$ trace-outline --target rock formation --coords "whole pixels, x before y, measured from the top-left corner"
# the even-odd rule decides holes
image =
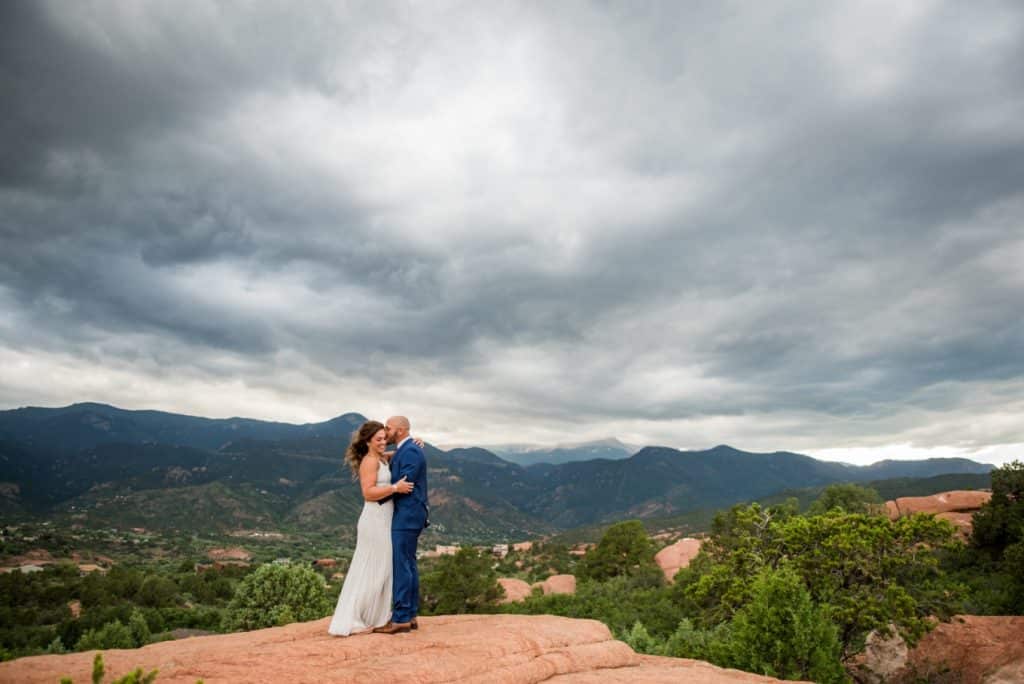
[[[907,664],[899,681],[932,681],[946,672],[956,672],[958,684],[1003,684],[1024,682],[1020,676],[1024,671],[1024,616],[979,616],[964,615],[955,617],[950,622],[940,624],[910,651]]]
[[[854,662],[858,676],[858,681],[867,684],[883,684],[892,680],[895,675],[903,670],[907,663],[909,650],[905,641],[894,631],[887,637],[883,637],[876,631],[869,634],[866,641],[865,650],[855,658]]]
[[[682,568],[687,567],[700,551],[702,544],[702,540],[693,538],[684,538],[660,550],[655,556],[655,560],[664,573],[666,578],[669,582],[673,581],[676,573]]]
[[[342,639],[326,633],[328,619],[244,633],[200,637],[152,644],[140,649],[105,651],[106,672],[117,678],[135,669],[159,670],[159,684],[193,684],[200,678],[207,684],[305,682],[435,683],[457,681],[469,684],[525,684],[544,681],[556,684],[701,682],[705,684],[766,683],[779,681],[768,677],[715,667],[699,661],[636,655],[626,644],[613,639],[607,627],[598,621],[547,616],[491,615],[421,617],[419,631],[399,635],[363,634]],[[52,684],[67,675],[77,682],[89,682],[94,651],[82,653],[28,657],[0,664],[0,681]]]
[[[972,532],[972,515],[985,503],[991,499],[991,493],[984,491],[965,490],[945,492],[929,496],[915,497],[903,497],[886,503],[887,512],[891,520],[916,513],[929,513],[951,522],[965,539]]]
[[[856,660],[858,680],[871,684],[910,684],[923,681],[952,682],[959,684],[1007,684],[1024,682],[1024,616],[982,616],[960,615],[945,623],[940,623],[911,650],[898,635],[883,638],[874,633],[868,637],[868,648]]]
[[[209,550],[207,553],[208,558],[214,561],[241,561],[246,562],[251,560],[251,554],[243,548],[237,547],[229,548],[217,548]]]
[[[502,586],[505,591],[505,597],[498,602],[503,603],[508,603],[521,601],[530,596],[532,590],[530,585],[523,580],[512,578],[499,578],[498,583]]]
[[[556,575],[552,575],[542,582],[533,583],[532,587],[540,587],[544,595],[553,594],[575,594],[576,588],[576,579],[574,575],[568,574],[560,574]]]

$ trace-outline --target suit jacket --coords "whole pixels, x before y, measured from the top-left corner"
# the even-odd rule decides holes
[[[410,494],[394,494],[390,497],[394,502],[393,530],[421,530],[427,525],[429,506],[427,479],[427,467],[423,450],[410,438],[399,448],[391,460],[391,480],[393,485],[404,477],[416,486]]]

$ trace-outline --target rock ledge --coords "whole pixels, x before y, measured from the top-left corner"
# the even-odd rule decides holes
[[[199,637],[153,644],[140,649],[105,651],[104,658],[109,676],[119,677],[138,667],[159,670],[158,684],[194,684],[200,677],[207,684],[246,682],[311,682],[438,683],[523,684],[546,681],[559,683],[697,681],[709,684],[741,682],[776,682],[771,678],[715,667],[699,661],[639,656],[623,642],[614,640],[606,626],[600,622],[549,616],[492,615],[422,617],[419,631],[395,636],[366,634],[341,639],[326,634],[328,619],[244,633]],[[89,682],[94,652],[28,657],[0,664],[0,681],[53,683],[68,675],[78,682]]]

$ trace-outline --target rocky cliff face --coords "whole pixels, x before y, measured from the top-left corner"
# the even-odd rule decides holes
[[[920,681],[947,681],[940,679],[948,673],[956,673],[957,684],[1018,684],[1024,681],[1024,616],[981,616],[961,615],[946,623],[940,624],[931,632],[910,652],[904,669],[894,681],[910,683]]]
[[[673,582],[675,576],[681,568],[687,567],[690,563],[699,553],[703,544],[703,540],[692,538],[684,538],[660,550],[655,557],[655,561],[662,570],[668,582]]]
[[[194,684],[198,678],[209,684],[245,682],[290,683],[315,682],[436,683],[524,684],[543,681],[564,684],[697,681],[708,684],[763,683],[779,681],[768,677],[718,668],[700,661],[639,656],[624,643],[614,640],[606,626],[596,621],[547,616],[488,615],[422,617],[419,631],[394,636],[366,634],[345,638],[331,637],[326,631],[329,619],[237,634],[208,636],[153,644],[140,649],[106,651],[104,657],[108,674],[119,677],[138,667],[159,670],[159,684]],[[0,664],[0,681],[51,684],[68,675],[78,682],[89,682],[94,652],[64,655],[36,656]]]
[[[962,684],[1019,684],[1024,681],[1024,616],[984,616],[958,615],[947,623],[940,623],[911,650],[897,634],[883,637],[875,633],[869,636],[867,650],[856,659],[857,680],[866,684],[917,684],[921,682],[936,682]]]
[[[963,538],[969,537],[972,531],[972,515],[991,499],[991,492],[967,490],[943,492],[929,496],[915,497],[905,497],[885,502],[889,517],[893,520],[916,513],[927,513],[951,522]]]

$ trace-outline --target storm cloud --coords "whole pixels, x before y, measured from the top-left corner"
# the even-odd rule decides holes
[[[86,400],[207,415],[318,421],[349,410],[375,416],[406,412],[429,440],[446,444],[573,441],[615,435],[631,443],[800,450],[835,457],[967,454],[993,463],[1022,455],[1024,424],[1024,10],[1017,2],[823,3],[306,3],[8,2],[0,10],[0,332],[0,406],[57,405]]]

